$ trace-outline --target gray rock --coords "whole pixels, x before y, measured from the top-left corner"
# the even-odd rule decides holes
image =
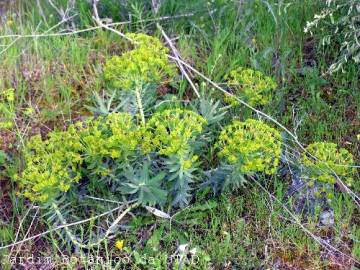
[[[335,221],[334,220],[334,214],[333,210],[327,210],[322,212],[321,212],[319,217],[319,221],[321,225],[330,227],[334,225]]]

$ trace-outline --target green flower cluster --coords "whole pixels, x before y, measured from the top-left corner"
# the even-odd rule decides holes
[[[319,181],[323,183],[336,184],[336,179],[334,173],[344,181],[347,185],[351,185],[353,181],[353,176],[355,172],[355,168],[350,168],[349,166],[353,165],[354,160],[352,154],[343,148],[338,148],[336,144],[327,142],[316,142],[309,145],[306,149],[310,154],[319,160],[314,160],[314,158],[304,153],[302,157],[302,161],[307,170],[307,176],[311,178],[310,183],[314,183],[315,180]]]
[[[80,153],[85,149],[80,142],[80,137],[75,127],[71,125],[66,132],[51,132],[47,140],[42,140],[40,135],[32,137],[27,143],[24,151],[24,155],[26,166],[19,180],[20,186],[24,191],[24,195],[28,198],[33,201],[45,202],[56,197],[59,192],[64,192],[68,191],[72,183],[78,182],[81,176],[79,170],[79,168],[84,161]]]
[[[252,174],[256,172],[264,172],[267,174],[274,174],[279,163],[279,159],[281,152],[281,135],[278,131],[261,121],[252,119],[249,119],[244,122],[236,121],[233,122],[222,130],[216,145],[219,150],[220,148],[219,157],[224,159],[228,163],[237,166],[241,173],[246,174]]]
[[[126,35],[132,42],[135,48],[148,48],[149,50],[167,53],[168,49],[164,47],[160,40],[152,36],[147,35],[142,33],[127,33]]]
[[[4,90],[0,91],[0,129],[9,129],[13,127],[13,119],[15,116],[14,99],[15,101],[14,91],[15,90],[11,88]]]
[[[177,108],[178,109],[169,109],[155,113],[148,122],[147,125],[149,130],[152,134],[152,142],[155,148],[158,150],[159,154],[167,156],[175,155],[182,156],[190,150],[190,144],[195,140],[196,136],[202,132],[203,126],[206,122],[204,118],[195,112],[189,110]]]
[[[42,140],[40,135],[32,137],[26,145],[24,152],[25,162],[26,166],[19,180],[20,186],[24,191],[24,195],[32,201],[46,202],[56,198],[60,192],[64,192],[68,191],[73,183],[77,183],[82,178],[80,167],[90,169],[93,173],[105,176],[108,172],[101,166],[104,159],[116,160],[125,164],[130,161],[140,153],[148,151],[150,136],[142,126],[138,127],[133,123],[131,115],[124,113],[113,113],[106,117],[92,118],[84,122],[79,122],[69,126],[66,131],[57,131],[51,132],[46,140]]]
[[[137,149],[141,146],[142,132],[134,123],[131,115],[127,113],[112,113],[105,117],[101,117],[89,120],[85,123],[86,128],[82,128],[80,134],[81,139],[86,151],[85,156],[86,162],[91,163],[101,162],[106,157],[114,159],[120,159],[125,162],[131,160],[132,156],[136,153]],[[76,124],[79,126],[84,124],[80,123]]]
[[[236,69],[231,71],[225,78],[227,81],[228,86],[232,88],[234,92],[233,94],[246,102],[251,105],[264,105],[270,102],[273,96],[273,92],[277,86],[276,82],[270,77],[266,76],[263,73],[247,68],[240,67]],[[228,94],[225,98],[226,101],[232,105],[235,106],[239,105],[239,102],[233,97]]]
[[[113,87],[119,88],[124,90],[128,90],[143,83],[159,83],[168,77],[172,78],[175,74],[175,66],[169,63],[167,55],[168,53],[168,49],[162,45],[159,39],[143,34],[138,34],[130,33],[125,36],[129,37],[132,41],[135,48],[124,53],[120,56],[115,56],[108,60],[104,68],[104,74],[105,78],[112,83]]]

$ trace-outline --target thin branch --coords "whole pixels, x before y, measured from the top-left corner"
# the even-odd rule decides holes
[[[39,213],[39,209],[37,206],[36,211],[28,228],[26,232],[24,238],[28,237],[29,234],[34,223],[38,213]],[[22,244],[21,246],[20,244],[17,248],[17,249],[16,253],[14,257],[17,257],[21,249]],[[9,258],[11,254],[11,253],[10,251]],[[11,250],[12,252],[12,249]]]
[[[2,246],[0,246],[0,250],[10,248],[29,241],[34,240],[38,238],[46,235],[53,232],[57,231],[61,229],[70,228],[70,227],[82,224],[108,215],[119,210],[123,208],[123,205],[117,207],[103,213],[96,216],[75,222],[71,223],[65,225],[65,224],[58,226],[57,227],[38,234],[10,244]]]
[[[157,23],[157,27],[161,32],[163,36],[169,45],[174,55],[175,60],[182,73],[185,77],[191,86],[194,92],[199,99],[200,97],[200,95],[196,87],[192,81],[190,77],[184,67],[181,61],[180,62],[181,58],[180,55],[178,51],[171,40],[160,25],[161,24]]]
[[[93,9],[94,15],[93,17],[96,22],[100,28],[103,28],[113,32],[117,34],[125,39],[129,41],[133,41],[131,39],[121,32],[108,26],[108,25],[103,23],[99,16],[98,12],[97,5],[99,1],[100,0],[94,0],[93,3]]]
[[[43,34],[16,34],[4,35],[0,36],[0,39],[13,38],[18,38],[16,37],[25,38],[37,38],[52,37],[65,36],[74,35],[86,32],[89,32],[103,28],[103,26],[96,25],[98,26],[95,26],[68,32],[57,33]],[[143,22],[154,22],[170,20],[174,19],[187,17],[191,17],[195,15],[195,13],[184,13],[186,14],[182,14],[171,16],[165,16],[157,18],[151,19],[145,19],[132,22],[132,21],[117,22],[113,23],[106,24],[107,26],[112,27],[123,25],[131,24],[135,24]],[[72,15],[75,16],[77,15]]]
[[[15,242],[17,241],[20,231],[25,220],[30,212],[33,208],[34,204],[30,204],[32,205],[30,206],[21,220],[19,224],[19,226],[15,236]],[[10,254],[10,256],[13,251],[13,247],[12,247],[9,254]]]
[[[116,227],[119,223],[130,211],[140,205],[138,204],[140,203],[134,203],[134,204],[127,207],[115,220],[109,227],[102,237],[100,237],[97,241],[84,244],[79,241],[76,236],[72,233],[67,225],[67,222],[63,216],[55,203],[53,204],[52,205],[53,209],[64,227],[64,229],[66,233],[69,238],[73,243],[75,245],[80,248],[87,249],[97,246],[102,242],[106,240],[110,235],[112,233],[115,231]]]

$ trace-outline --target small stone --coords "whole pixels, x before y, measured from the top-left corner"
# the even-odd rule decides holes
[[[320,215],[320,224],[326,226],[333,226],[334,224],[334,215],[333,211],[323,211]]]

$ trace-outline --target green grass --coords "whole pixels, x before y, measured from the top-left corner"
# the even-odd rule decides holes
[[[159,21],[167,34],[176,39],[176,45],[183,59],[218,83],[225,83],[224,76],[236,66],[245,66],[259,70],[276,79],[279,85],[275,99],[262,109],[292,130],[297,126],[296,133],[302,143],[326,140],[334,142],[346,148],[359,160],[359,141],[356,137],[359,132],[360,101],[359,82],[360,67],[349,63],[346,73],[324,74],[336,53],[336,48],[321,48],[317,33],[312,37],[303,32],[304,25],[323,7],[320,1],[246,1],[242,3],[223,0],[209,1],[188,1],[165,0],[156,16],[151,12],[148,1],[131,1],[131,5],[116,5],[119,1],[105,0],[100,8],[101,16],[111,18],[115,21],[132,21],[118,28],[122,31],[145,32],[161,37],[152,19],[159,17],[194,13],[190,16]],[[325,251],[297,225],[277,201],[272,200],[266,192],[251,184],[242,190],[215,197],[205,191],[199,194],[191,206],[177,213],[171,221],[158,218],[142,210],[116,233],[116,237],[91,250],[75,250],[62,231],[51,233],[35,244],[29,241],[18,254],[44,256],[50,254],[60,256],[100,256],[113,264],[116,257],[131,256],[131,269],[178,269],[181,260],[171,258],[181,244],[189,244],[190,249],[196,248],[196,261],[184,261],[183,269],[256,269],[296,267],[300,269],[327,269],[339,262],[346,270],[350,263]],[[31,224],[31,235],[44,231],[53,225],[53,220],[41,208],[33,225],[32,218],[36,211],[32,209],[20,228],[19,223],[30,205],[17,195],[17,186],[10,178],[22,169],[20,152],[23,140],[37,133],[46,134],[49,130],[62,129],[69,123],[91,115],[85,105],[94,105],[94,93],[101,93],[108,88],[102,76],[102,66],[109,56],[122,53],[124,42],[116,34],[101,30],[58,37],[21,38],[0,55],[0,90],[12,87],[17,92],[15,101],[17,129],[0,132],[0,145],[9,155],[6,165],[0,164],[0,203],[6,207],[11,206],[11,211],[6,212],[0,206],[0,245],[14,241],[19,228],[19,239],[24,238]],[[332,245],[360,260],[359,229],[359,214],[353,202],[344,194],[338,192],[332,204],[335,216],[335,226],[331,228],[319,226],[316,216],[301,220],[311,232],[331,241]],[[22,17],[9,18],[13,23],[0,24],[0,34],[43,32],[58,22],[57,16],[45,1],[41,1],[45,14],[54,14],[45,21],[31,2],[21,5]],[[86,213],[70,207],[70,219],[74,221],[109,210],[114,204],[87,200],[77,201],[76,206],[94,210]],[[289,179],[259,179],[278,200],[284,203]],[[84,1],[77,1],[78,15],[74,20],[79,28],[94,26],[91,14]],[[96,222],[77,227],[76,231],[84,240],[95,239],[99,230]],[[180,100],[192,97],[190,86],[182,80],[175,91]],[[201,87],[206,94],[222,101],[223,95],[206,84]],[[244,108],[229,111],[235,119],[254,114]],[[125,239],[125,249],[120,251],[113,246],[116,239]],[[100,189],[107,199],[114,199],[105,184]],[[101,265],[94,267],[87,261],[79,263],[86,269],[103,269]],[[0,52],[14,39],[1,38]],[[29,106],[35,111],[29,119],[24,113]],[[304,67],[308,60],[316,61],[316,67]],[[194,75],[194,83],[201,85],[202,79]],[[74,270],[74,263],[62,266]],[[354,188],[359,193],[360,187],[356,181]],[[4,256],[11,251],[1,251],[0,256]],[[211,151],[208,162],[213,162]],[[149,268],[149,260],[154,265]]]
[[[189,244],[189,249],[196,249],[196,254],[184,261],[184,269],[209,269],[213,267],[220,269],[231,266],[243,269],[256,269],[278,265],[279,269],[288,265],[302,269],[317,267],[321,269],[335,265],[336,261],[328,253],[322,258],[322,248],[310,238],[304,232],[291,218],[278,202],[272,200],[257,188],[249,186],[246,193],[225,194],[216,199],[206,200],[198,198],[194,205],[177,213],[171,221],[156,218],[150,213],[139,215],[130,222],[127,230],[118,235],[119,239],[125,239],[125,248],[121,252],[114,247],[114,239],[86,252],[82,250],[76,257],[80,260],[82,256],[85,269],[96,266],[95,269],[103,269],[100,265],[87,260],[93,256],[93,258],[102,257],[104,261],[114,264],[115,258],[121,258],[123,264],[130,256],[132,269],[167,269],[178,264],[179,260],[170,256],[176,253],[178,246],[184,244]],[[340,195],[333,203],[337,225],[333,228],[318,226],[316,218],[307,220],[305,224],[315,234],[331,236],[335,247],[346,249],[350,240],[351,232],[357,229],[352,224],[354,206],[351,201]],[[48,241],[52,244],[47,251],[41,250],[38,256],[45,256],[51,249],[56,250],[67,245],[64,237],[58,234],[48,236]],[[277,189],[275,193],[278,200],[283,200],[284,192],[287,188],[280,182],[276,182]],[[70,249],[61,249],[63,257],[59,254],[58,260],[61,261],[65,255],[71,257]],[[69,264],[66,269],[73,269],[73,265]],[[92,229],[90,224],[89,231]]]

